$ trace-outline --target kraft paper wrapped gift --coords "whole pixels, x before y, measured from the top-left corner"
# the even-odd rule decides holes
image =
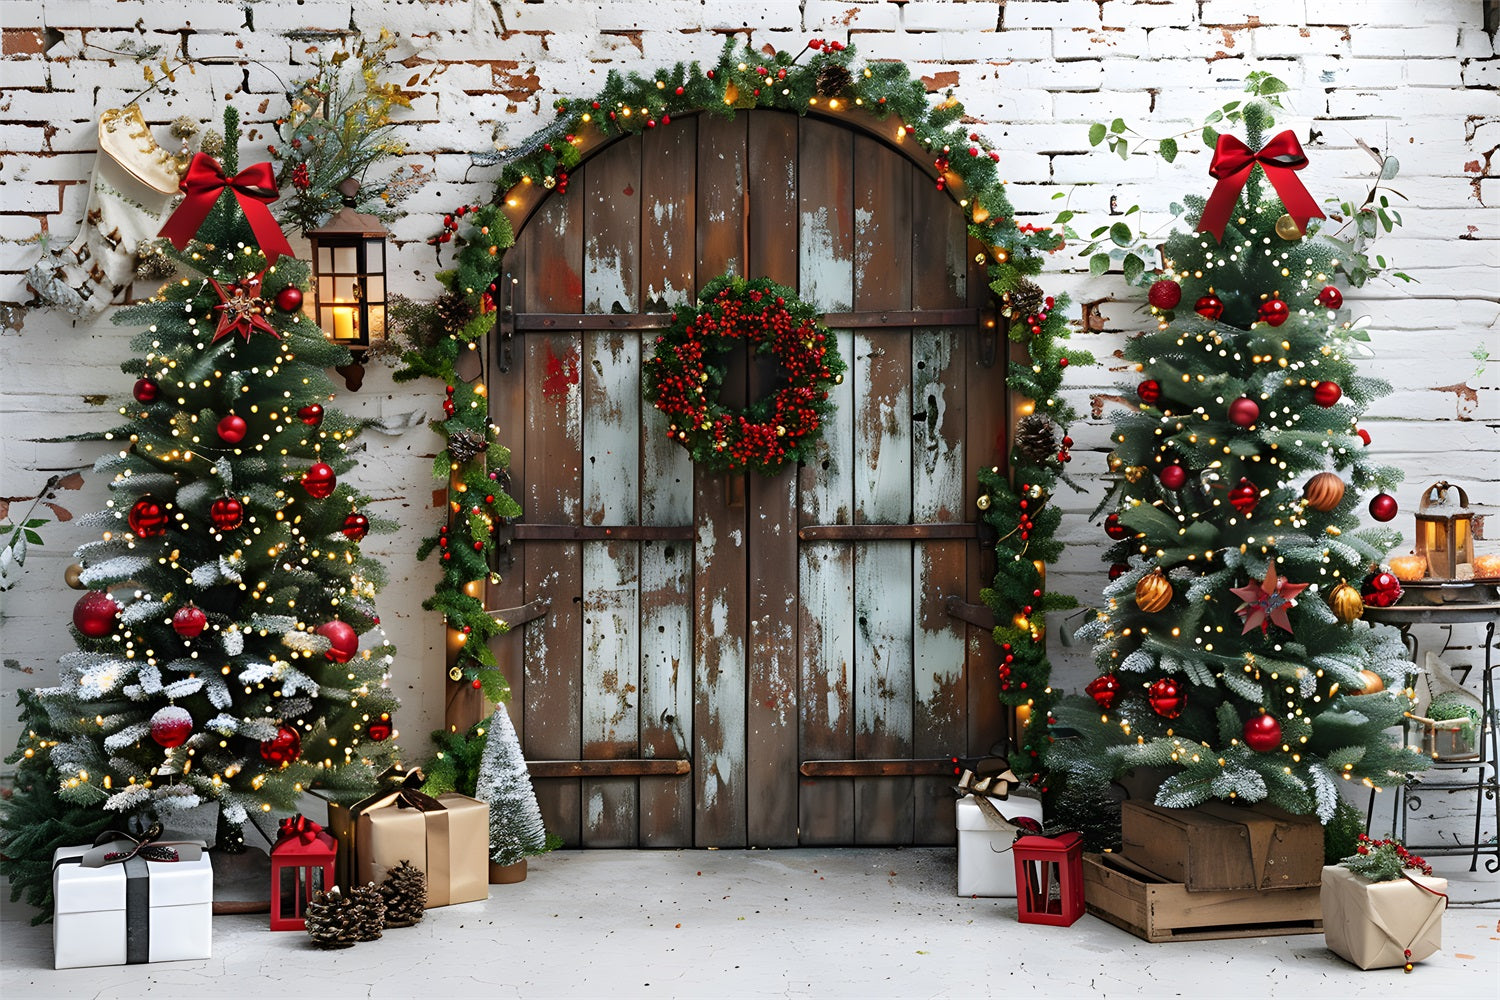
[[[97,845],[60,848],[54,853],[54,964],[56,969],[210,958],[213,885],[211,861],[199,843],[160,841],[158,832],[154,843],[107,833]]]
[[[1447,879],[1418,875],[1386,882],[1371,882],[1340,866],[1327,866],[1322,869],[1321,907],[1327,948],[1362,969],[1397,967],[1417,962],[1441,950],[1441,919],[1446,906]]]
[[[420,773],[413,772],[404,785],[377,793],[347,807],[330,801],[328,828],[339,845],[338,883],[346,888],[384,880],[388,870],[407,860],[427,875],[427,908],[486,899],[488,895],[489,829],[488,804],[464,795],[450,792],[434,798],[420,791]]]

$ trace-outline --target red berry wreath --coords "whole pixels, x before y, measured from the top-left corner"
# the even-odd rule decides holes
[[[684,306],[675,313],[673,325],[656,340],[655,354],[644,365],[644,396],[669,419],[669,437],[688,450],[695,462],[714,472],[755,471],[770,477],[787,465],[812,459],[823,420],[830,407],[829,388],[841,382],[845,368],[832,334],[818,322],[816,309],[797,299],[794,292],[766,278],[749,279],[722,276],[701,290],[697,307]],[[742,340],[754,354],[776,358],[782,376],[775,391],[737,410],[718,401],[726,370],[718,362]]]

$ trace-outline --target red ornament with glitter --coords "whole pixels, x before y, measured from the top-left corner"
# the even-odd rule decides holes
[[[149,733],[153,740],[166,749],[176,748],[184,744],[193,730],[193,720],[189,712],[179,706],[169,705],[156,711],[149,720]]]
[[[332,468],[324,462],[317,462],[307,470],[301,480],[301,484],[309,496],[315,499],[324,499],[332,495],[336,486],[336,477]]]
[[[1153,307],[1163,310],[1169,310],[1174,308],[1181,302],[1182,292],[1180,284],[1173,279],[1162,279],[1155,281],[1148,289],[1148,300]]]
[[[220,304],[213,308],[220,316],[213,339],[215,343],[227,336],[237,334],[247,342],[256,331],[267,333],[278,340],[280,336],[265,317],[266,303],[257,296],[263,282],[264,271],[240,283],[224,286],[211,276],[208,280],[220,298]]]

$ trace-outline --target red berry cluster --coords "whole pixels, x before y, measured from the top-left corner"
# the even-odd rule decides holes
[[[789,461],[798,461],[818,430],[830,387],[843,369],[842,363],[809,307],[788,299],[792,292],[763,278],[751,282],[722,278],[707,288],[701,308],[674,316],[673,327],[656,340],[656,353],[645,365],[646,396],[670,421],[668,436],[689,450],[696,459],[719,471],[754,470],[771,474]],[[710,359],[728,352],[741,340],[755,353],[776,358],[783,383],[771,394],[738,411],[719,405],[718,394],[725,372]]]
[[[813,38],[807,44],[807,48],[816,51],[826,47],[830,52],[835,52],[844,50],[846,46],[842,43],[836,40],[829,40]]]
[[[1054,297],[1048,295],[1044,301],[1044,307],[1042,311],[1027,316],[1026,321],[1031,336],[1040,336],[1042,332],[1042,324],[1048,319],[1048,311],[1054,307],[1055,301]]]
[[[446,397],[442,405],[445,415],[450,418],[454,416],[456,412],[456,405],[453,398],[455,391],[455,387],[450,384],[446,386]]]
[[[459,221],[472,211],[478,211],[480,206],[476,204],[460,206],[451,213],[445,214],[443,220],[443,231],[437,235],[430,238],[426,241],[428,245],[446,244],[451,241],[459,226]]]
[[[1389,847],[1401,861],[1404,868],[1415,870],[1424,875],[1433,875],[1433,869],[1424,859],[1409,852],[1407,848],[1398,841],[1391,838],[1373,839],[1364,833],[1357,836],[1357,854],[1367,855],[1374,851]]]

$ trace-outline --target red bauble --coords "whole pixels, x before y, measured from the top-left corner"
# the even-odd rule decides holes
[[[341,530],[344,535],[352,540],[360,541],[368,534],[369,524],[367,517],[357,513],[350,513],[345,519]]]
[[[148,538],[163,535],[170,520],[164,508],[152,498],[144,497],[133,505],[127,517],[130,528],[139,538]]]
[[[1153,283],[1148,289],[1148,299],[1151,305],[1159,309],[1166,310],[1173,309],[1180,303],[1182,296],[1181,286],[1173,279],[1161,279]]]
[[[389,714],[383,713],[379,719],[369,723],[367,730],[367,736],[373,741],[379,742],[389,738],[392,733],[393,729]]]
[[[1369,512],[1374,519],[1381,522],[1388,522],[1397,516],[1399,507],[1395,498],[1385,493],[1379,493],[1370,500],[1369,507]]]
[[[1321,305],[1329,309],[1338,309],[1342,304],[1342,295],[1338,288],[1330,285],[1323,288],[1316,297],[1316,301]]]
[[[222,418],[216,425],[216,431],[221,440],[232,445],[239,444],[245,437],[247,433],[247,424],[243,418],[235,414],[231,413]]]
[[[1212,321],[1218,321],[1222,316],[1225,308],[1223,303],[1217,296],[1207,295],[1198,299],[1195,305],[1195,311],[1201,316]]]
[[[1186,693],[1173,678],[1167,677],[1156,681],[1148,690],[1148,701],[1152,708],[1159,716],[1169,719],[1174,719],[1181,715],[1186,701]]]
[[[1112,674],[1107,674],[1098,677],[1085,686],[1085,690],[1105,712],[1111,710],[1115,702],[1123,691],[1123,687],[1116,676]]]
[[[286,725],[280,725],[276,736],[260,743],[259,751],[262,758],[270,763],[279,764],[289,763],[297,760],[301,755],[301,738],[296,729]]]
[[[1361,597],[1366,606],[1389,607],[1395,604],[1401,597],[1403,592],[1399,580],[1391,573],[1382,571],[1371,574],[1361,585]]]
[[[1258,318],[1272,327],[1278,327],[1284,324],[1290,316],[1289,306],[1282,300],[1274,297],[1262,303],[1258,309]]]
[[[1263,713],[1246,721],[1243,728],[1243,740],[1249,748],[1258,752],[1266,752],[1279,748],[1282,743],[1282,728],[1279,722],[1274,716]]]
[[[1140,383],[1137,388],[1137,394],[1141,401],[1149,405],[1154,405],[1159,401],[1161,394],[1161,387],[1159,382],[1155,380],[1147,380]]]
[[[275,301],[277,308],[284,312],[290,313],[298,311],[302,307],[304,295],[300,289],[294,286],[288,286],[276,294]]]
[[[157,399],[160,393],[159,385],[151,379],[142,377],[135,382],[133,388],[133,396],[139,402],[144,404],[152,402]]]
[[[1342,396],[1342,390],[1337,383],[1330,381],[1321,381],[1315,385],[1313,391],[1314,401],[1319,405],[1326,408],[1335,405]]]
[[[115,620],[121,609],[107,592],[99,591],[92,591],[83,595],[75,605],[73,612],[73,623],[79,632],[90,638],[101,638],[110,634],[114,630]]]
[[[324,499],[332,494],[336,486],[336,477],[331,467],[322,462],[318,462],[309,468],[302,478],[301,483],[306,492],[315,499]]]
[[[1118,514],[1112,513],[1106,517],[1104,529],[1109,538],[1116,540],[1123,540],[1131,535],[1130,529],[1123,525]]]
[[[1260,415],[1260,408],[1256,401],[1247,396],[1243,396],[1232,401],[1228,409],[1228,417],[1231,423],[1240,427],[1248,427],[1256,423]]]
[[[202,633],[207,625],[207,615],[199,608],[192,605],[186,605],[175,612],[172,618],[172,627],[179,636],[189,639],[195,638]]]
[[[1129,565],[1122,563],[1116,563],[1111,565],[1108,571],[1108,579],[1112,581],[1117,579],[1129,570]]]
[[[1160,481],[1164,487],[1170,490],[1180,490],[1187,482],[1187,471],[1181,466],[1174,463],[1163,468],[1159,474]]]
[[[180,746],[186,742],[193,729],[193,719],[186,709],[174,705],[168,705],[156,711],[149,720],[150,734],[153,740],[164,748],[170,749]]]
[[[1246,478],[1241,478],[1238,484],[1230,489],[1228,496],[1230,504],[1241,514],[1248,514],[1254,509],[1258,502],[1260,495],[1259,488],[1252,482]]]
[[[324,412],[320,404],[310,404],[299,409],[298,414],[299,419],[305,424],[312,427],[317,427],[321,424]]]
[[[238,499],[231,497],[217,499],[210,508],[210,516],[217,529],[221,531],[231,531],[237,528],[244,522],[244,510],[243,505]]]
[[[351,626],[341,620],[333,620],[319,625],[314,632],[329,639],[331,648],[324,655],[330,660],[337,663],[346,663],[357,653],[359,645],[358,635]]]

